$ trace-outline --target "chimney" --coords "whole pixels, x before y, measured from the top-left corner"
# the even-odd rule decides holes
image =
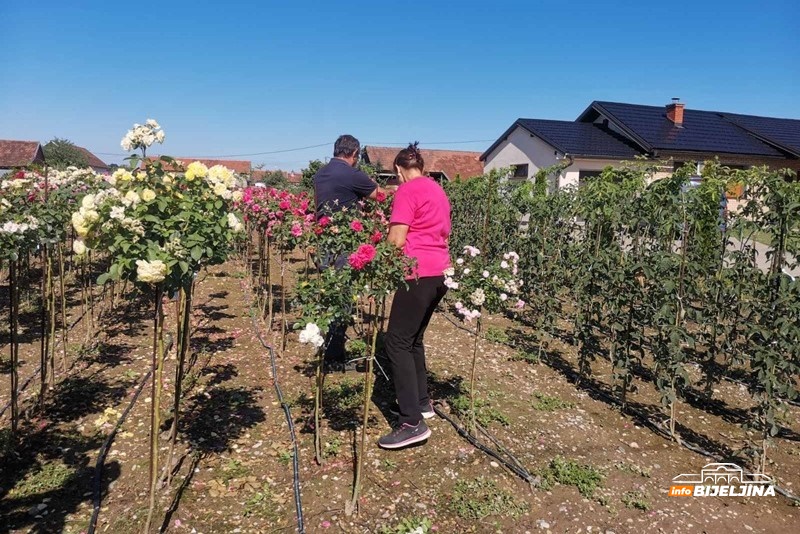
[[[672,102],[666,106],[666,114],[667,118],[675,124],[675,126],[682,127],[683,122],[684,110],[685,104],[680,102],[678,98],[672,98]]]

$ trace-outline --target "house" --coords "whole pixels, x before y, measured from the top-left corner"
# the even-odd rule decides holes
[[[599,101],[592,102],[574,121],[531,119],[518,119],[480,156],[487,170],[508,167],[514,168],[514,177],[520,179],[532,178],[538,170],[567,160],[568,166],[557,176],[552,178],[551,187],[578,185],[582,180],[596,175],[607,166],[619,166],[621,162],[639,157],[662,161],[672,161],[669,171],[688,163],[696,163],[699,172],[703,162],[717,157],[722,164],[738,169],[756,165],[767,165],[773,168],[788,167],[800,170],[800,120],[744,115],[724,112],[687,109],[677,98],[664,107]]]
[[[76,148],[82,152],[86,158],[88,166],[93,169],[97,173],[102,174],[106,174],[110,172],[110,167],[95,155],[85,148],[77,146]]]
[[[184,166],[194,162],[199,162],[210,168],[216,165],[221,165],[231,170],[235,173],[241,175],[251,175],[251,161],[247,160],[234,160],[212,159],[184,157],[178,157],[170,156],[174,160],[182,162]],[[172,171],[177,171],[179,167],[174,167],[170,165],[165,165],[165,170]],[[148,156],[148,160],[156,159],[160,156]],[[143,161],[140,166],[144,165]]]
[[[484,171],[479,152],[419,149],[425,163],[425,174],[439,181],[451,181],[460,178],[464,179],[482,175]],[[380,176],[389,180],[397,177],[394,172],[394,160],[401,148],[393,147],[378,147],[366,146],[363,151],[363,159],[365,163],[378,167]]]
[[[0,140],[0,175],[4,175],[14,168],[23,167],[35,164],[44,165],[45,161],[42,145],[37,141]]]

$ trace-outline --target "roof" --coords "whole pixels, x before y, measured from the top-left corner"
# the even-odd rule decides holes
[[[75,147],[79,150],[84,154],[87,159],[88,166],[93,168],[109,169],[109,166],[101,160],[95,155],[85,148],[81,147]]]
[[[671,151],[750,155],[768,157],[785,157],[784,153],[755,137],[718,112],[697,110],[685,108],[682,125],[678,126],[666,117],[666,107],[599,101],[595,101],[578,117],[577,122],[591,123],[601,115],[605,116],[646,151],[651,152],[664,150]]]
[[[633,143],[625,137],[598,124],[566,121],[520,118],[480,157],[484,159],[517,127],[521,127],[530,133],[538,137],[562,153],[578,157],[601,158],[612,158],[629,159],[642,154],[641,150]]]
[[[778,118],[726,113],[722,113],[722,116],[761,140],[773,145],[800,158],[800,120],[794,119]]]
[[[425,162],[425,172],[442,172],[452,181],[458,176],[466,178],[482,175],[484,171],[480,152],[425,149],[421,148],[419,150]],[[385,170],[394,172],[394,160],[401,149],[396,147],[377,147],[367,146],[365,148],[368,164],[379,165]]]
[[[250,174],[251,170],[251,161],[247,160],[233,160],[211,159],[184,157],[179,157],[169,156],[174,159],[183,162],[185,166],[192,162],[199,162],[209,167],[217,165],[221,165],[231,170],[236,173],[243,174]],[[174,171],[179,170],[165,164],[165,169]],[[148,159],[156,159],[160,156],[148,156]]]
[[[0,140],[0,168],[9,168],[26,166],[36,161],[42,162],[44,161],[40,143],[35,141]]]

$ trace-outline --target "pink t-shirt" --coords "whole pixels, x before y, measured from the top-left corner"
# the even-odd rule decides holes
[[[450,203],[443,189],[430,177],[422,176],[401,184],[396,191],[389,223],[407,224],[409,228],[404,247],[405,255],[417,259],[417,267],[409,278],[416,276],[423,277],[441,276],[450,263],[448,240],[451,230]]]

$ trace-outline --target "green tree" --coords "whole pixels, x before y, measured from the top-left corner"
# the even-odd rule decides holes
[[[54,138],[43,146],[45,160],[49,166],[62,170],[70,166],[81,168],[88,166],[88,159],[85,153],[73,143],[66,139]]]
[[[286,177],[284,173],[279,170],[275,170],[266,173],[262,181],[267,187],[285,188],[287,184]]]
[[[308,167],[302,170],[301,188],[309,191],[313,190],[313,177],[324,164],[321,160],[313,160],[309,162]]]

